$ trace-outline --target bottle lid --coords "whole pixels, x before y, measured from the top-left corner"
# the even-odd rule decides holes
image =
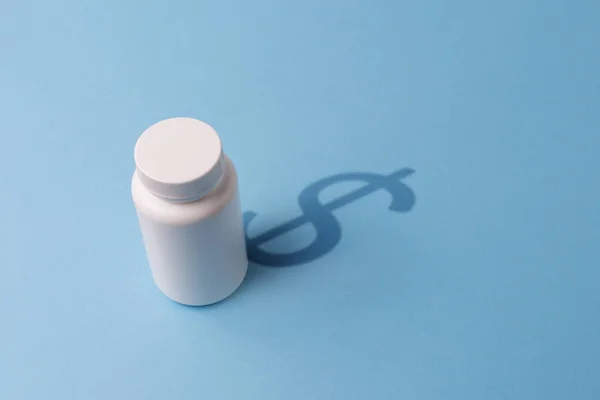
[[[157,196],[172,202],[191,202],[199,199],[208,193],[219,183],[224,171],[224,159],[221,141],[216,131],[209,125],[197,119],[178,117],[164,120],[153,125],[143,132],[135,145],[134,156],[136,167],[136,172],[143,186]]]

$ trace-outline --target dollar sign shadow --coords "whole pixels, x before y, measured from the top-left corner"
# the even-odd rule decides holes
[[[345,173],[329,176],[308,185],[298,196],[298,203],[302,212],[300,216],[272,228],[253,237],[247,235],[249,223],[258,215],[253,212],[244,212],[244,220],[248,257],[250,261],[260,265],[278,267],[297,265],[307,263],[323,256],[335,248],[340,241],[342,236],[341,225],[333,214],[334,210],[353,202],[378,190],[386,190],[391,196],[390,211],[399,212],[409,212],[413,208],[416,198],[414,191],[404,183],[399,181],[415,173],[411,168],[404,168],[387,175],[363,172]],[[314,240],[306,247],[289,253],[275,253],[261,249],[261,245],[300,227],[305,224],[312,224],[316,233]],[[363,186],[324,204],[319,201],[320,192],[331,185],[349,181],[356,181],[365,182]]]

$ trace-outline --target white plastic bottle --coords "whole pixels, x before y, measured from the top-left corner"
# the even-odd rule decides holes
[[[154,282],[167,297],[179,303],[198,306],[217,302],[232,294],[244,279],[248,263],[236,172],[231,160],[223,153],[221,141],[214,129],[206,123],[190,118],[170,118],[157,123],[144,131],[136,143],[134,155],[136,168],[132,181],[132,194]]]

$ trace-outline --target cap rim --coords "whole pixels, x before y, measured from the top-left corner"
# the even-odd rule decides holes
[[[224,173],[224,154],[222,153],[218,161],[212,169],[202,176],[196,179],[186,182],[178,184],[163,182],[154,179],[145,174],[142,170],[136,167],[136,173],[143,187],[156,196],[165,200],[172,202],[190,202],[198,200],[205,196],[217,187],[222,180]]]

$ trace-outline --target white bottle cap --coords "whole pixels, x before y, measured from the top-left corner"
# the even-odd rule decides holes
[[[209,125],[201,121],[191,118],[171,118],[156,123],[143,132],[136,144],[134,154],[136,169],[140,181],[145,188],[157,196],[172,202],[189,202],[197,200],[207,194],[219,183],[224,171],[224,160],[221,141],[215,130]]]

